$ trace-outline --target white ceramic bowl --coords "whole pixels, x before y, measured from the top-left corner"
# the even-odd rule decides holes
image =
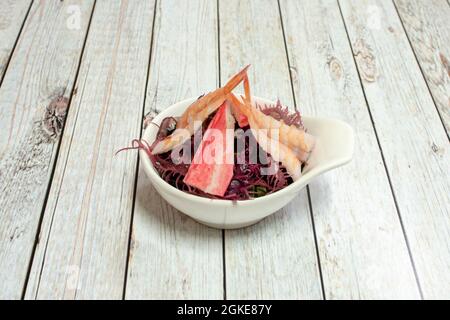
[[[199,222],[214,228],[229,229],[240,228],[254,224],[283,207],[295,197],[299,191],[303,188],[314,178],[327,171],[345,164],[351,160],[353,152],[354,137],[352,128],[347,124],[339,120],[302,116],[303,122],[308,131],[317,138],[316,145],[303,171],[301,178],[283,189],[272,194],[251,200],[233,202],[229,200],[211,199],[189,194],[179,190],[163,180],[154,168],[151,161],[143,150],[140,151],[140,157],[145,171],[155,188],[164,199],[175,208]],[[183,112],[198,97],[194,97],[177,103],[167,108],[154,118],[153,122],[160,124],[165,117],[172,116],[180,116]],[[143,135],[143,139],[151,144],[154,140],[158,130],[157,126],[149,125]],[[253,96],[254,102],[272,104],[273,102]]]

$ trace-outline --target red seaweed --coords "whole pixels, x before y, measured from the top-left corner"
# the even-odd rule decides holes
[[[150,146],[145,140],[133,140],[131,147],[121,149],[119,151],[131,149],[143,149],[146,153],[152,162],[154,167],[163,180],[178,189],[191,194],[213,199],[242,200],[247,200],[257,198],[280,190],[292,183],[292,179],[282,165],[274,162],[270,155],[266,153],[258,146],[259,159],[265,159],[265,165],[259,162],[255,164],[249,162],[250,157],[249,140],[245,141],[245,147],[241,154],[235,153],[235,164],[233,172],[233,177],[227,190],[224,196],[220,197],[208,194],[194,187],[189,186],[183,182],[184,177],[188,171],[189,165],[182,161],[176,161],[180,163],[172,162],[171,152],[155,155],[151,153],[152,146],[157,142],[169,135],[176,127],[177,119],[170,117],[166,117],[162,122],[160,126],[154,143]],[[275,105],[259,105],[258,108],[264,113],[273,117],[278,120],[282,120],[288,125],[293,125],[303,128],[301,117],[299,111],[290,112],[288,108],[282,106],[279,99]],[[195,133],[198,139],[191,139],[185,142],[191,145],[191,160],[198,146],[194,145],[194,141],[200,141],[206,128],[214,115],[214,112],[203,124],[202,128]],[[266,175],[261,174],[261,169],[270,167],[271,165],[275,165],[277,169],[274,174]],[[235,130],[239,129],[237,123]],[[184,156],[181,151],[180,158]],[[244,130],[250,128],[245,126]]]

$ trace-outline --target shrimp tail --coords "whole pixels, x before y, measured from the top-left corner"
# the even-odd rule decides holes
[[[246,78],[248,82],[247,70],[251,65],[247,65],[227,82],[225,86],[220,88],[201,97],[189,106],[177,122],[176,129],[171,135],[160,141],[155,145],[152,151],[152,154],[157,154],[169,151],[183,143],[193,134],[198,127],[199,123],[201,123],[211,114],[218,109],[227,98],[233,89]]]
[[[251,105],[251,101],[250,86],[249,82],[248,75],[245,75],[243,83],[244,83],[245,100],[248,105]]]
[[[250,66],[249,64],[236,74],[227,82],[225,86],[217,89],[201,97],[187,108],[183,114],[180,118],[177,124],[177,128],[185,128],[192,124],[192,121],[199,120],[203,121],[205,119],[221,105],[225,100],[227,96],[239,83],[243,81],[247,74],[247,70]]]
[[[248,69],[251,65],[250,64],[245,67],[239,72],[232,77],[226,84],[223,88],[224,88],[225,93],[227,94],[230,92],[246,78],[247,78],[247,71]]]

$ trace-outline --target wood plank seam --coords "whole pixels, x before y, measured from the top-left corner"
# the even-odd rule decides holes
[[[33,4],[34,0],[32,0],[28,8],[22,23],[20,29],[13,46],[6,61],[4,69],[2,70],[3,74],[0,74],[0,89],[1,87],[4,79],[8,69],[9,65],[9,64],[14,53],[18,42],[23,30],[25,24],[28,18],[31,8]]]
[[[450,142],[450,132],[447,132],[444,121],[443,117],[438,107],[435,97],[432,93],[428,82],[421,64],[420,64],[416,51],[413,46],[409,35],[406,29],[402,18],[399,12],[397,5],[394,0],[392,0],[393,5],[395,9],[399,20],[403,30],[405,34],[412,52],[415,58],[415,60],[423,78],[434,105],[437,113],[439,117],[444,130],[446,133],[449,140]]]
[[[328,173],[309,184],[310,194],[322,268],[326,299],[358,299],[419,297],[418,291],[406,245],[399,223],[395,206],[384,170],[380,153],[365,102],[353,61],[352,53],[336,0],[323,0],[319,2],[280,0],[295,91],[301,108],[309,114],[341,119],[354,128],[355,138],[355,147],[353,161],[344,167]]]
[[[52,167],[49,182],[44,199],[43,205],[42,207],[35,241],[30,259],[27,273],[21,299],[23,300],[25,297],[26,291],[35,254],[37,245],[40,240],[42,223],[50,191],[50,188],[52,184],[55,170],[57,163],[59,159],[59,153],[62,139],[59,139],[57,146],[56,157]],[[68,107],[67,116],[71,108],[70,108],[74,94],[76,94],[78,90],[77,84],[79,73],[83,58],[86,42],[89,34],[92,18],[95,10],[96,0],[94,0],[93,6],[90,15],[84,40],[82,47],[77,69],[74,80],[74,85],[69,95]],[[64,136],[65,126],[65,122],[61,132],[60,137]],[[42,262],[41,275],[45,263],[45,259],[44,258]],[[46,253],[48,241],[49,236],[46,241],[46,245],[44,251]],[[38,295],[39,289],[39,284],[36,292],[35,299]],[[78,119],[79,108],[76,108],[76,113]],[[84,93],[85,81],[82,90],[81,95]],[[71,138],[71,143],[74,135],[72,131]],[[51,221],[53,222],[53,216],[55,212],[53,211],[52,217]],[[67,165],[67,158],[66,163]]]
[[[322,266],[320,258],[319,248],[316,229],[314,218],[314,212],[311,197],[311,192],[309,186],[307,186],[306,189],[307,191],[308,203],[310,210],[310,214],[314,239],[316,252],[316,258],[318,263],[318,267],[321,286],[323,300],[327,300],[325,289],[325,287],[323,277]]]
[[[117,28],[118,36],[115,40],[115,44],[113,48],[113,55],[111,71],[112,69],[113,71],[116,67],[119,45],[121,41],[121,29],[123,24],[124,14],[120,14]],[[111,98],[111,94],[108,94],[104,101],[104,105],[106,110],[99,119],[101,124],[100,129],[100,135],[97,135],[98,138],[96,143],[99,145],[100,143],[104,128],[105,119],[108,112],[109,106],[109,99]],[[92,177],[94,177],[98,159],[99,155],[97,154],[91,166]],[[111,93],[113,84],[113,79],[111,75],[111,80],[107,81],[108,91]],[[92,183],[92,181],[89,185],[89,192],[87,193],[88,199],[86,202],[90,202]],[[82,247],[79,260],[79,264],[82,265],[83,255],[83,251],[84,247]],[[75,291],[74,299],[78,298],[77,297],[78,290]],[[83,234],[83,238],[84,240],[86,230],[84,227]],[[125,3],[124,5],[125,9],[128,4],[129,3]],[[83,203],[85,200],[85,196],[83,196]],[[120,11],[122,12],[122,5]],[[125,268],[125,275],[126,273],[126,266]],[[70,146],[69,148],[69,154],[70,152]],[[81,104],[82,99],[80,99]],[[56,205],[55,208],[56,211]],[[77,284],[78,287],[78,281]]]
[[[40,283],[46,260],[45,258],[46,256],[48,244],[50,236],[50,233],[49,233],[46,240],[42,262],[40,267],[39,278],[34,298],[37,299],[39,293]],[[37,245],[40,241],[42,222],[46,206],[44,206],[42,212],[38,235],[35,244],[33,251],[32,259],[30,260],[30,264],[27,276],[27,285],[29,279],[32,265]],[[50,229],[52,229],[53,223],[56,207],[55,207],[52,213],[50,224]],[[72,144],[74,133],[74,128],[73,128],[69,145],[69,151]],[[67,163],[68,158],[66,158],[63,171],[63,174],[65,174]],[[83,88],[81,92],[81,96],[83,97],[86,80],[83,83]],[[77,108],[77,112],[75,117],[77,122],[79,112],[79,108]],[[25,288],[22,299],[26,298],[25,297],[26,291],[26,286]],[[61,187],[58,190],[58,198],[59,198]],[[48,193],[46,196],[46,203],[48,199]],[[50,190],[50,185],[48,190]],[[89,65],[88,68],[89,70]],[[56,168],[56,163],[55,166]]]
[[[160,298],[223,298],[222,253],[222,239],[220,230],[213,230],[199,224],[188,218],[166,203],[159,195],[145,176],[141,162],[138,179],[133,220],[133,227],[129,254],[128,271],[125,299]],[[174,1],[158,1],[153,31],[153,43],[145,105],[145,121],[144,126],[150,122],[152,116],[178,100],[210,90],[218,85],[217,74],[216,1],[184,1],[177,6]],[[159,274],[156,278],[152,274]]]
[[[3,211],[1,233],[5,240],[0,251],[2,268],[0,278],[5,280],[0,295],[7,298],[23,299],[28,286],[29,269],[32,264],[32,256],[39,239],[39,226],[42,220],[42,211],[45,207],[47,195],[50,188],[60,142],[61,132],[64,128],[69,98],[73,94],[74,82],[82,52],[82,48],[87,30],[87,24],[92,8],[92,1],[80,4],[82,23],[71,39],[64,39],[73,29],[66,25],[64,10],[68,4],[57,2],[42,2],[16,1],[27,6],[27,17],[21,26],[20,36],[16,39],[15,48],[9,59],[7,71],[2,80],[1,92],[2,105],[6,111],[11,110],[12,116],[9,122],[2,116],[1,122],[11,127],[9,137],[14,139],[6,141],[6,153],[2,155],[2,189],[7,191],[1,195],[1,202],[10,203],[11,209]],[[6,239],[7,233],[12,231],[13,236],[18,231],[17,236]],[[58,116],[57,122],[53,122],[52,116]],[[21,146],[26,146],[27,150],[20,151]],[[15,189],[23,192],[10,192]],[[59,110],[59,114],[54,113]]]
[[[304,298],[323,299],[322,289],[317,260],[317,255],[306,188],[287,206],[258,224],[246,230],[226,230],[227,298],[242,299],[254,298]],[[282,99],[285,105],[294,107],[293,95],[280,18],[276,10],[279,10],[277,0],[262,2],[255,1],[229,1],[220,7],[221,20],[221,70],[222,78],[230,75],[243,64],[252,63],[250,74],[253,80],[253,94]],[[277,238],[269,240],[271,233],[277,234]],[[284,250],[286,245],[292,250],[291,254]],[[247,259],[241,259],[244,254]],[[260,22],[262,16],[266,18]]]
[[[218,72],[218,76],[219,86],[223,85],[222,84],[221,77],[221,63],[220,36],[220,11],[219,7],[220,5],[220,1],[216,0],[216,8],[217,30],[217,40],[218,64],[217,68]],[[227,295],[226,286],[227,282],[226,273],[226,250],[225,243],[226,239],[225,235],[225,231],[226,230],[222,229],[222,259],[223,281],[223,299],[227,301]]]
[[[124,278],[124,284],[123,291],[122,300],[125,300],[128,276],[128,269],[131,251],[133,227],[135,206],[136,200],[137,187],[139,174],[140,159],[139,156],[136,163],[135,176],[135,180],[132,198],[134,199],[131,212],[129,232],[129,237],[127,253],[125,269]],[[147,71],[145,87],[142,108],[141,126],[139,130],[141,138],[143,133],[145,118],[145,107],[147,96],[146,92],[147,92],[150,74],[151,60],[153,52],[154,36],[154,31],[158,1],[159,0],[155,0],[153,16],[152,27],[152,33],[150,43],[150,48],[147,67]]]
[[[110,295],[116,299],[123,299],[124,279],[129,240],[129,231],[135,180],[134,171],[138,155],[132,152],[114,157],[115,151],[129,143],[129,137],[139,137],[142,120],[142,105],[150,51],[151,31],[154,3],[116,2],[97,1],[86,44],[77,81],[79,94],[74,96],[71,107],[80,111],[70,113],[59,157],[54,179],[43,222],[42,234],[51,234],[46,248],[44,241],[38,245],[26,298],[33,298],[39,283],[38,298],[55,297],[67,298],[106,297]],[[87,161],[83,163],[78,162],[81,153]],[[43,259],[45,263],[44,269],[39,269]],[[112,192],[114,201],[107,201]],[[87,132],[82,140],[76,138]],[[50,222],[55,207],[54,221]],[[105,232],[112,232],[107,238]],[[86,89],[80,94],[83,85]],[[42,270],[41,280],[38,276]]]
[[[225,231],[223,228],[222,233],[222,251],[223,269],[222,267],[223,273],[223,288],[224,292],[223,297],[224,300],[227,300],[226,285],[226,256],[225,237]]]
[[[376,139],[380,152],[387,177],[392,195],[395,205],[403,235],[406,243],[407,249],[413,269],[414,275],[421,299],[423,299],[423,293],[419,279],[416,267],[409,242],[403,222],[400,211],[388,168],[386,162],[374,120],[362,81],[361,75],[355,58],[355,54],[353,54],[353,61],[360,83],[361,88],[366,104],[367,109],[369,114]],[[353,53],[354,53],[354,49],[348,31],[345,19],[341,8],[340,1],[336,0],[339,8],[340,13],[344,26],[349,44]]]
[[[217,27],[217,31],[218,49],[218,64],[217,68],[218,72],[218,77],[219,85],[221,85],[221,61],[220,35],[220,12],[219,10],[220,0],[216,0],[216,11]]]
[[[281,23],[281,28],[286,56],[289,72],[289,76],[291,87],[292,94],[294,105],[295,110],[297,110],[297,103],[295,93],[293,80],[291,70],[291,63],[289,57],[288,49],[287,45],[285,29],[284,28],[284,24],[282,15],[281,8],[280,0],[277,0],[279,15]]]
[[[309,212],[311,218],[312,228],[315,246],[317,263],[318,263],[318,268],[321,286],[322,294],[323,299],[326,300],[325,288],[323,279],[322,268],[320,258],[318,242],[317,238],[316,229],[314,221],[313,208],[311,198],[309,185],[306,186],[307,193]],[[294,87],[291,70],[291,63],[289,58],[289,54],[287,46],[286,33],[285,33],[283,17],[282,16],[280,0],[277,0],[278,10],[281,24],[281,28],[286,56],[288,66],[290,83],[291,85],[291,89],[293,100],[295,110],[298,110],[297,105],[296,97]]]

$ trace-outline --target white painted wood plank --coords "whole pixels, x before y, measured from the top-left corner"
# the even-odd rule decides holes
[[[135,152],[126,152],[113,156],[117,150],[129,144],[131,138],[139,136],[151,39],[154,1],[109,1],[103,0],[96,3],[77,81],[77,92],[73,99],[62,141],[58,160],[44,216],[40,242],[37,247],[26,294],[26,298],[89,299],[120,299],[123,295],[134,191],[137,157]]]
[[[395,4],[409,39],[433,97],[447,131],[447,135],[450,136],[450,5],[444,0],[415,0],[411,1],[399,0],[394,0]]]
[[[228,299],[308,299],[321,299],[322,293],[314,237],[306,190],[303,190],[291,204],[253,227],[225,232],[226,291]],[[252,64],[249,74],[253,94],[275,100],[279,97],[282,102],[290,107],[294,106],[287,61],[277,1],[233,1],[220,1],[219,8],[221,73],[222,82],[249,62]]]
[[[0,9],[0,83],[6,69],[7,63],[11,54],[20,32],[23,22],[26,17],[29,7],[30,9],[31,0],[7,0],[1,2]]]
[[[389,1],[341,1],[341,7],[368,102],[371,110],[402,219],[423,292],[424,298],[450,298],[450,201],[450,181],[448,177],[450,170],[450,148],[447,136],[402,27],[393,3]]]
[[[145,175],[144,171],[140,167],[135,205],[126,294],[126,299],[223,299],[222,232],[201,225],[174,209],[159,196]],[[153,47],[146,103],[146,112],[153,114],[180,100],[215,89],[218,85],[217,15],[216,2],[207,0],[171,1],[158,1],[155,22]]]
[[[55,97],[69,98],[72,89],[94,1],[36,1],[31,9],[0,89],[0,176],[0,298],[20,298],[24,285],[47,189],[50,179],[59,140],[59,131],[52,136],[50,131],[42,130],[49,127],[49,121],[43,122],[47,108]],[[78,4],[79,29],[69,29],[66,23],[70,15],[66,9],[70,5]],[[62,109],[58,109],[58,116],[64,120],[67,103],[63,100]]]
[[[284,25],[296,100],[301,109],[307,114],[340,119],[350,124],[355,130],[355,144],[354,159],[348,165],[326,174],[310,184],[311,198],[326,299],[392,299],[419,298],[419,293],[410,259],[386,173],[359,80],[344,26],[337,2],[333,0],[311,1],[306,0],[298,1],[282,0],[280,4]]]

